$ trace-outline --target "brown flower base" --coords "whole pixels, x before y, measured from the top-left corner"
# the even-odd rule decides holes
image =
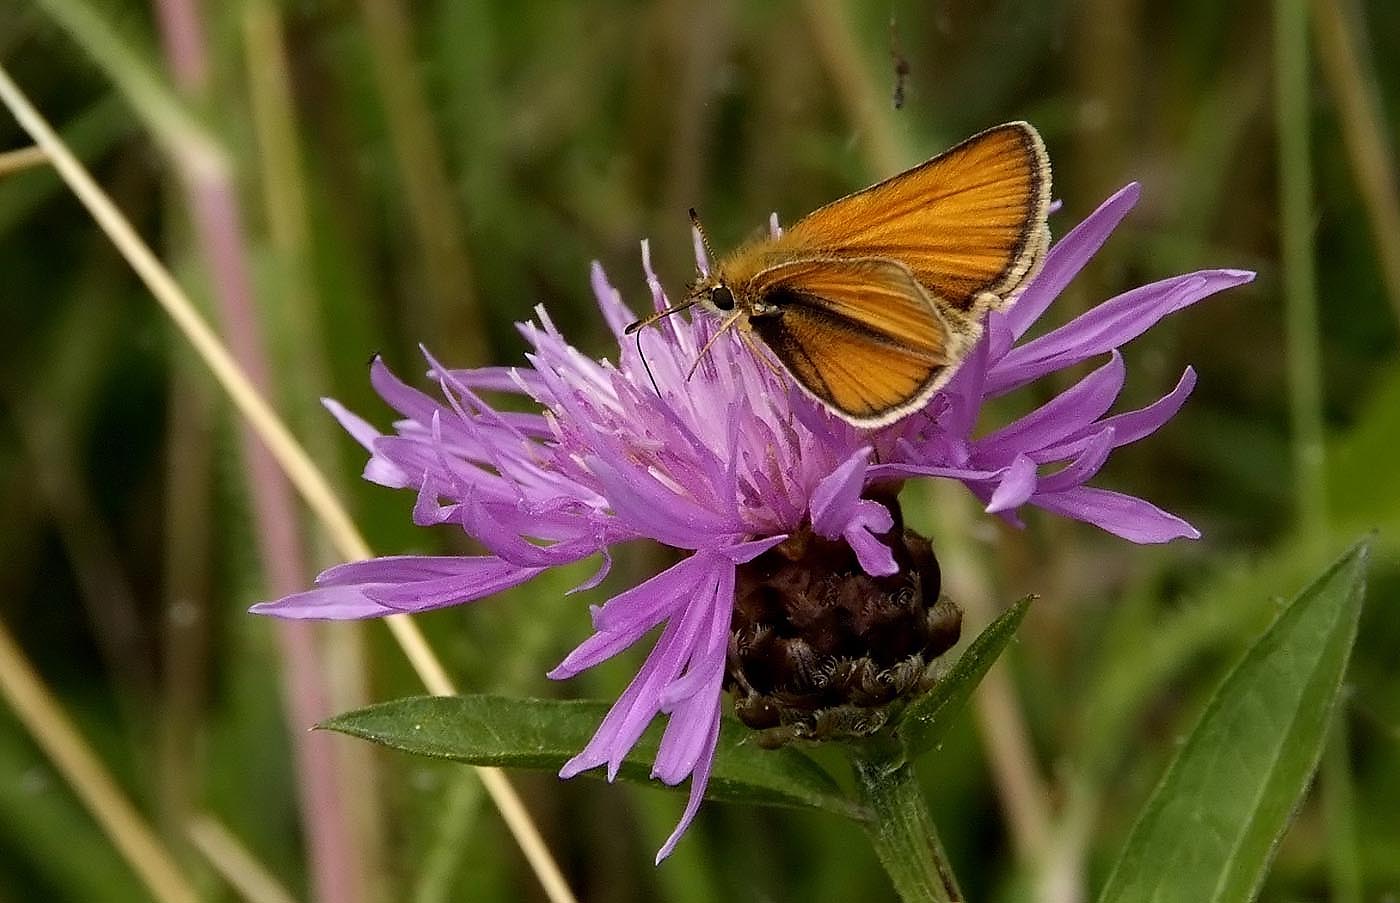
[[[929,689],[931,663],[959,641],[962,614],[952,601],[939,599],[940,572],[929,540],[902,527],[898,504],[889,502],[897,524],[884,540],[891,545],[900,572],[879,579],[864,574],[847,543],[823,539],[805,530],[738,569],[735,610],[729,642],[726,687],[734,693],[736,714],[746,725],[762,731],[759,743],[775,747],[795,739],[819,740],[872,734],[885,724],[894,705]]]

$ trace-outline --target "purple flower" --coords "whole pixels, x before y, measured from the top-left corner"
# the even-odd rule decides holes
[[[377,484],[416,490],[415,524],[458,524],[488,552],[478,557],[389,557],[330,568],[314,588],[252,609],[285,618],[356,618],[427,610],[477,599],[528,580],[548,568],[601,554],[600,570],[579,589],[595,587],[607,573],[613,544],[645,538],[691,553],[679,563],[591,610],[595,632],[549,674],[561,680],[603,662],[664,624],[646,661],[585,748],[562,768],[563,778],[604,765],[610,778],[656,714],[669,715],[652,775],[672,785],[691,777],[690,799],[679,824],[656,858],[666,856],[694,817],[707,783],[718,731],[737,568],[805,526],[828,539],[844,539],[872,577],[898,569],[881,537],[893,524],[891,513],[865,491],[873,485],[926,475],[961,481],[993,513],[1015,524],[1027,504],[1080,520],[1137,543],[1200,535],[1187,522],[1134,497],[1086,485],[1116,448],[1152,434],[1177,412],[1195,384],[1190,367],[1172,392],[1141,410],[1107,415],[1124,382],[1124,362],[1117,349],[1169,314],[1254,276],[1239,270],[1208,270],[1133,289],[1032,341],[1016,344],[1134,205],[1140,190],[1129,184],[1052,248],[1043,270],[1006,311],[990,315],[981,341],[948,385],[921,411],[878,431],[862,431],[829,414],[730,335],[720,338],[688,381],[687,372],[717,324],[709,318],[671,316],[640,337],[655,386],[624,327],[635,318],[595,263],[591,281],[603,315],[619,341],[618,363],[591,359],[567,342],[544,312],[520,328],[532,348],[526,367],[448,370],[425,353],[442,397],[436,399],[399,381],[380,360],[372,366],[372,385],[401,417],[386,435],[331,400],[325,404],[371,455],[364,476]],[[1108,362],[1050,401],[1009,425],[973,438],[982,403],[1056,371],[1104,354]],[[497,412],[481,394],[505,392],[531,398],[540,413]],[[643,264],[656,309],[668,305],[643,243]]]

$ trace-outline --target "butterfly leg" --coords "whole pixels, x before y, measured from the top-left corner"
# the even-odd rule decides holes
[[[786,379],[784,372],[773,360],[757,341],[751,332],[742,329],[739,334],[741,338],[756,358],[760,361],[776,376],[781,380]]]
[[[686,376],[687,383],[704,359],[707,352],[720,337],[737,323],[739,319],[747,315],[746,311],[738,310],[725,319],[715,333],[698,352],[695,360]]]

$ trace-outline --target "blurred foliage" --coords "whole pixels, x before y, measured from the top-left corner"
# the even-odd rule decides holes
[[[776,210],[784,221],[998,121],[1026,117],[1045,133],[1064,206],[1051,227],[1063,231],[1124,181],[1143,181],[1143,202],[1050,316],[1059,320],[1132,284],[1203,266],[1255,267],[1259,280],[1175,317],[1129,347],[1128,406],[1156,397],[1191,362],[1202,378],[1183,414],[1158,436],[1117,456],[1097,482],[1150,498],[1200,526],[1202,541],[1138,549],[1084,527],[1033,515],[1025,532],[995,529],[986,547],[1001,598],[1040,594],[1009,654],[1074,872],[1092,895],[1173,750],[1232,661],[1343,540],[1377,527],[1376,561],[1346,703],[1363,899],[1400,894],[1400,617],[1400,361],[1395,303],[1383,283],[1366,195],[1343,145],[1347,128],[1331,82],[1315,67],[1312,133],[1332,543],[1296,537],[1280,294],[1269,4],[1124,0],[879,3],[395,0],[203,1],[212,77],[193,109],[232,155],[283,409],[344,492],[380,552],[462,551],[460,536],[410,527],[411,498],[359,483],[360,450],[332,429],[314,399],[328,394],[384,424],[363,365],[378,350],[401,372],[420,370],[417,342],[452,364],[512,363],[524,346],[511,327],[539,303],[590,352],[610,353],[587,284],[595,257],[636,307],[645,296],[636,242],[650,236],[663,280],[675,290],[691,275],[686,207],[697,206],[719,245],[738,242]],[[233,899],[181,830],[190,811],[211,811],[300,899],[309,893],[288,737],[307,726],[283,722],[273,625],[244,613],[263,590],[230,409],[138,282],[52,172],[39,168],[0,176],[0,330],[18,340],[0,362],[0,615],[91,742],[213,899]],[[888,900],[893,894],[855,826],[818,814],[711,804],[670,861],[654,870],[650,859],[680,810],[672,795],[533,775],[517,780],[576,891],[585,900]],[[0,0],[0,58],[199,298],[210,294],[171,159],[113,67],[83,50],[57,10],[87,9],[114,27],[124,63],[166,76],[154,7],[136,0]],[[383,899],[535,899],[540,890],[474,780],[457,767],[375,755]],[[587,631],[587,606],[658,565],[637,549],[599,591],[565,598],[583,572],[552,574],[495,599],[421,619],[460,687],[479,692],[613,697],[632,673],[623,661],[562,687],[542,676]],[[6,709],[0,712],[0,900],[141,900],[145,893]],[[945,841],[971,899],[1035,899],[1040,863],[1016,855],[972,718],[964,716],[921,767]],[[1341,3],[1393,147],[1400,138],[1400,3]],[[1314,793],[1283,842],[1264,900],[1328,899],[1327,821]],[[267,152],[268,50],[248,21],[270,13],[282,24],[294,117],[281,123],[292,157]],[[372,700],[421,691],[385,631],[367,624]],[[893,110],[892,42],[910,65],[905,106]],[[937,536],[940,513],[918,494],[908,517]],[[0,151],[27,143],[8,116],[0,116]],[[331,660],[347,634],[319,632]]]

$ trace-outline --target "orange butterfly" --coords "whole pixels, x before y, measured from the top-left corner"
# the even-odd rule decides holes
[[[725,257],[693,286],[685,301],[629,326],[629,333],[670,314],[699,303],[725,317],[717,336],[734,327],[751,347],[756,337],[807,393],[845,420],[862,427],[882,427],[918,409],[949,379],[981,333],[985,313],[1000,308],[1039,271],[1049,244],[1050,165],[1042,140],[1031,124],[1016,122],[991,128],[899,175],[821,207],[781,234],[748,243]]]

